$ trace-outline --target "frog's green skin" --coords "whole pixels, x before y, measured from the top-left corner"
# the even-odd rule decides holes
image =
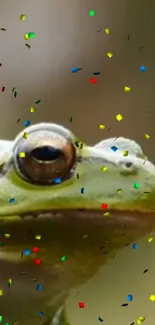
[[[1,265],[9,263],[10,270],[12,264],[15,270],[20,270],[23,264],[33,269],[34,277],[36,271],[40,278],[44,273],[49,280],[42,294],[45,314],[42,324],[52,317],[56,310],[63,302],[70,289],[84,282],[92,276],[103,262],[103,255],[99,249],[105,239],[111,238],[111,234],[120,226],[122,222],[133,225],[132,231],[144,225],[145,231],[150,220],[154,220],[155,196],[155,166],[147,160],[138,144],[133,141],[124,138],[110,139],[104,140],[92,147],[85,145],[77,147],[74,143],[78,140],[73,133],[61,126],[50,123],[41,123],[27,128],[18,135],[14,141],[0,141],[0,162],[1,166],[0,189],[0,214],[3,231],[10,234],[10,238],[5,240],[5,246],[0,250]],[[37,147],[47,146],[57,147],[58,140],[60,149],[63,139],[74,148],[76,155],[70,178],[58,184],[41,185],[29,180],[20,169],[17,163],[17,157],[26,144],[32,150]],[[23,280],[16,291],[15,287],[13,299],[17,298],[21,301],[32,299],[33,308],[24,309],[24,313],[28,316],[17,315],[23,325],[29,321],[35,325],[38,321],[37,311],[34,307],[38,292],[33,296],[35,289],[31,287]],[[32,253],[30,256],[21,258],[21,251],[27,248],[31,249],[38,244],[40,248],[39,255],[42,263],[39,267],[33,264],[33,260],[36,255]],[[107,210],[111,214],[107,217],[101,206],[104,203],[108,205]],[[34,239],[36,234],[42,234],[42,239],[38,241]],[[63,255],[67,256],[67,262],[60,261]],[[45,167],[39,161],[39,172]],[[23,138],[24,131],[28,133],[28,140]],[[115,146],[119,149],[114,153],[110,147]],[[122,239],[117,241],[116,246],[122,246]],[[15,198],[15,202],[10,204],[10,198]],[[10,317],[15,317],[16,309],[12,313]],[[139,188],[135,189],[133,184],[139,184]],[[128,151],[128,156],[123,155],[124,151]],[[103,166],[107,167],[106,171],[101,170]],[[81,194],[81,188],[84,188],[84,194]],[[11,301],[9,296],[8,301],[11,307]],[[51,166],[51,178],[52,176],[52,164]]]

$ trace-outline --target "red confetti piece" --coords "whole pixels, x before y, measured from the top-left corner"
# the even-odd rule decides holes
[[[34,262],[36,265],[40,265],[41,261],[40,262],[40,258],[36,258],[35,257]]]
[[[95,84],[96,82],[96,78],[90,78],[90,82],[91,84]]]
[[[34,253],[38,253],[39,252],[39,248],[38,247],[34,247],[33,250]]]
[[[79,302],[79,308],[85,308],[85,306],[84,302]]]
[[[106,210],[108,207],[108,205],[103,203],[102,205],[102,209]]]
[[[6,87],[2,87],[1,91],[4,92],[5,88]]]

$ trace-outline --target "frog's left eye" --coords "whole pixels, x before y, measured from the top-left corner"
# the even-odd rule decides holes
[[[50,131],[36,131],[29,135],[27,140],[23,139],[19,142],[15,148],[14,153],[14,159],[15,167],[20,176],[26,180],[37,184],[41,184],[45,185],[57,183],[58,178],[61,182],[71,177],[75,165],[76,159],[76,150],[72,142],[60,135]]]

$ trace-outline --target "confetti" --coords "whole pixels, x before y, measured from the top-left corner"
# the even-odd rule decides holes
[[[61,261],[63,261],[63,262],[67,260],[67,256],[62,256]]]
[[[25,139],[29,138],[28,137],[28,133],[24,132],[23,137]]]
[[[130,92],[131,90],[131,88],[127,86],[125,86],[124,89],[125,92]]]
[[[79,308],[85,308],[85,303],[83,302],[79,302]]]
[[[111,29],[107,28],[106,27],[105,32],[108,36],[110,34],[110,30]]]
[[[12,279],[10,277],[8,280],[8,286],[9,288],[12,284]]]
[[[94,72],[93,75],[100,75],[100,72]]]
[[[139,189],[140,185],[137,183],[135,183],[134,186],[135,189]]]
[[[101,168],[102,169],[100,170],[105,172],[108,168],[106,166],[102,166]]]
[[[137,318],[137,323],[139,324],[141,324],[145,321],[145,317],[141,317],[143,316]]]
[[[145,72],[146,71],[146,67],[142,65],[140,68],[141,73],[142,72]]]
[[[92,84],[96,84],[97,81],[96,78],[90,78],[90,83]]]
[[[29,36],[28,38],[28,34],[25,34],[24,37],[25,40],[28,40]]]
[[[72,123],[73,119],[74,118],[70,117],[70,123]]]
[[[128,151],[124,151],[123,156],[128,156]]]
[[[154,237],[148,237],[148,241],[149,243],[153,241]]]
[[[100,125],[99,128],[103,130],[104,128],[105,130],[105,126],[104,125]]]
[[[30,112],[33,113],[35,112],[35,108],[34,107],[30,107]]]
[[[59,178],[55,178],[55,180],[54,180],[56,184],[62,183],[61,182],[61,178],[57,177]]]
[[[113,53],[111,52],[107,52],[107,54],[108,58],[112,58],[113,57]]]
[[[36,286],[36,290],[41,291],[42,290],[42,286],[43,285],[39,284]]]
[[[155,294],[154,296],[153,294],[149,296],[149,299],[153,302],[155,302]]]
[[[4,321],[3,320],[3,317],[1,315],[0,317],[0,322]]]
[[[35,257],[34,262],[36,265],[40,265],[41,261],[40,262],[40,258],[36,258]]]
[[[5,233],[4,235],[6,239],[7,237],[7,239],[10,238],[10,234]]]
[[[74,67],[72,69],[72,73],[77,73],[78,71],[78,69]]]
[[[25,14],[21,14],[20,19],[20,20],[24,21],[26,19],[26,15]]]
[[[106,212],[102,214],[105,216],[106,217],[110,215],[110,212]]]
[[[95,16],[95,11],[94,10],[90,10],[89,13],[89,14],[91,17]]]
[[[10,198],[10,203],[14,203],[15,202],[15,198]]]
[[[36,234],[35,239],[40,240],[41,239],[41,235],[37,235]]]
[[[36,101],[35,104],[38,104],[42,101],[40,99]]]
[[[84,194],[84,188],[81,188],[81,194]]]
[[[133,243],[132,247],[133,249],[137,249],[138,248],[138,244],[137,243]]]
[[[4,295],[3,294],[3,290],[1,288],[0,290],[0,296]]]
[[[5,28],[1,28],[2,31],[6,31],[6,29]]]
[[[106,210],[108,207],[108,205],[104,203],[101,205],[102,209]]]
[[[4,92],[5,91],[5,87],[2,87],[1,92]]]
[[[101,322],[103,322],[103,319],[100,317],[98,317],[98,320]]]
[[[15,90],[14,95],[15,99],[17,96],[17,92]]]
[[[30,49],[30,45],[27,43],[24,45],[29,49]]]
[[[120,306],[122,307],[127,307],[128,305],[128,303],[125,303]]]
[[[27,127],[30,125],[30,121],[28,120],[24,122],[24,126]]]
[[[44,313],[43,315],[43,312],[39,311],[41,312],[38,312],[38,315],[41,317],[43,317]]]
[[[120,114],[117,114],[116,117],[117,121],[121,121],[123,118],[124,117]]]
[[[38,247],[34,247],[32,251],[35,253],[38,253],[39,252],[39,248]]]
[[[20,152],[19,156],[22,158],[25,158],[25,152]]]
[[[118,149],[118,148],[114,146],[112,146],[111,148],[115,153]]]
[[[147,134],[145,134],[145,138],[148,139],[151,137]]]
[[[143,274],[148,272],[148,269],[145,269],[143,272]]]
[[[28,35],[29,40],[30,39],[34,39],[35,35],[34,32],[29,32]]]
[[[25,249],[24,252],[24,254],[27,256],[31,254],[29,253],[31,253],[29,249]]]
[[[129,294],[128,293],[127,299],[128,301],[132,301],[133,299],[133,295]]]

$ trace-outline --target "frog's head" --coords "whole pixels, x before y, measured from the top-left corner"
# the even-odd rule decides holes
[[[144,212],[152,213],[155,206],[155,167],[150,161],[146,160],[142,151],[138,144],[133,141],[122,138],[105,140],[94,146],[88,146],[80,142],[72,132],[63,127],[56,124],[48,123],[42,123],[28,127],[18,135],[14,141],[0,141],[0,161],[1,165],[0,176],[0,215],[4,218],[12,216],[25,216],[27,215],[43,217],[54,211],[63,211],[67,210],[75,211],[83,209],[91,213],[93,210],[93,215],[104,210],[103,204],[107,204],[107,211],[113,211],[114,214],[118,212],[125,211],[129,214],[136,210],[138,214]],[[118,149],[115,152],[110,148],[114,146]],[[10,203],[10,199],[14,199],[14,203]],[[125,156],[125,151],[129,154]]]

